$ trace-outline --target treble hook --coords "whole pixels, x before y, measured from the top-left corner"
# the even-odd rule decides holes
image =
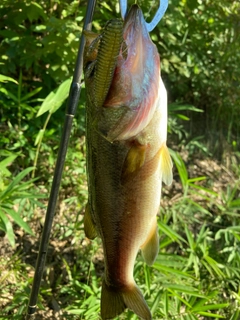
[[[161,19],[165,13],[167,9],[168,5],[168,0],[160,0],[160,4],[158,9],[155,15],[150,23],[148,23],[146,22],[147,31],[150,32],[154,29]],[[122,18],[123,18],[124,21],[127,11],[127,0],[119,0],[120,9]]]

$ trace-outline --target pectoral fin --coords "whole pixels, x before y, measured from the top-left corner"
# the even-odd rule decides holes
[[[85,44],[89,45],[95,40],[96,40],[97,37],[99,37],[99,34],[96,33],[88,30],[83,30],[83,33],[86,39],[86,41],[87,43]]]
[[[147,239],[145,242],[141,247],[141,249],[142,255],[145,261],[148,265],[152,265],[154,262],[158,254],[159,250],[159,240],[157,224],[157,220],[155,219],[153,223]]]
[[[87,204],[85,208],[84,221],[84,231],[87,238],[92,239],[96,238],[97,236],[97,231],[91,215],[89,204]]]
[[[88,62],[92,62],[96,60],[98,51],[99,43],[101,38],[102,37],[97,34],[91,31],[85,30],[83,31],[86,41],[86,42],[84,54],[84,64],[85,66]]]
[[[124,181],[130,177],[135,173],[139,171],[140,168],[144,165],[146,156],[147,145],[134,144],[129,150],[123,166],[122,178],[123,180]]]
[[[165,184],[169,186],[170,185],[171,185],[173,178],[172,170],[173,164],[167,147],[165,143],[161,148],[160,151],[160,166],[162,175],[162,179]]]

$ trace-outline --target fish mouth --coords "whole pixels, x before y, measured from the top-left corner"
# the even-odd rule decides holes
[[[152,43],[146,25],[144,17],[142,11],[138,5],[134,4],[130,9],[127,15],[124,23],[123,32],[123,38],[125,42],[127,50],[126,61],[126,66],[129,72],[133,75],[138,73],[138,79],[144,79],[144,76],[146,61],[151,54],[151,47]]]
[[[147,29],[144,17],[142,11],[138,5],[134,4],[130,9],[125,20],[124,25],[123,38],[124,36],[125,41],[127,41],[127,44],[130,48],[138,45],[141,40],[145,38],[149,39],[150,38]]]
[[[136,27],[139,25],[145,25],[145,22],[142,11],[138,5],[137,4],[133,4],[135,5],[132,5],[125,19],[125,25],[129,24],[133,24],[137,26]]]

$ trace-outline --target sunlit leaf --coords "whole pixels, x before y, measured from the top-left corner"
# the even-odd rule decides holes
[[[163,308],[165,316],[168,318],[169,302],[167,289],[165,292],[164,290],[163,299]]]
[[[44,100],[37,114],[37,118],[46,112],[54,113],[55,112],[61,107],[63,103],[66,99],[67,98],[69,93],[70,85],[72,81],[71,79],[67,79],[55,90],[51,92],[50,93]]]
[[[30,167],[25,169],[16,176],[8,186],[5,190],[0,193],[0,199],[3,199],[8,196],[9,192],[10,194],[11,192],[15,186],[17,186],[22,179],[34,169],[34,167]]]
[[[198,314],[208,317],[213,318],[218,318],[225,319],[225,317],[220,315],[207,312],[201,311],[199,311]]]
[[[2,220],[6,234],[10,244],[11,244],[12,247],[16,246],[15,245],[15,238],[12,226],[12,224],[7,217],[5,213],[1,210],[0,211],[0,219]]]
[[[32,235],[34,235],[33,231],[31,229],[27,223],[20,217],[19,213],[18,213],[11,209],[4,207],[2,207],[2,210],[10,216],[11,216],[15,223],[19,225],[22,228],[28,233]]]
[[[17,84],[19,83],[14,79],[10,77],[0,74],[0,82],[7,82],[8,81],[13,82]]]
[[[23,97],[21,98],[21,102],[23,102],[29,99],[30,98],[35,95],[42,90],[42,87],[39,87],[35,89],[27,94]]]
[[[151,279],[149,267],[145,264],[144,267],[145,281],[147,292],[147,293],[150,297],[151,289]]]
[[[11,174],[11,172],[7,169],[7,165],[8,167],[18,156],[17,154],[13,154],[7,157],[3,160],[0,163],[0,172],[5,175],[8,176],[12,175]]]
[[[226,304],[214,304],[204,305],[196,307],[193,308],[192,311],[204,311],[215,310],[219,310],[225,308],[229,306],[229,303],[224,303]]]
[[[177,233],[168,226],[160,221],[158,221],[158,225],[159,229],[160,230],[170,238],[174,241],[181,242],[185,242],[185,240]]]
[[[186,272],[185,272],[162,265],[159,263],[155,262],[153,266],[153,268],[154,268],[164,273],[171,274],[169,275],[173,276],[188,278],[194,278],[191,275]]]

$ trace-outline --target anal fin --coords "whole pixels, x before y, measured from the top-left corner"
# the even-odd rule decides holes
[[[173,164],[167,147],[165,143],[161,148],[160,151],[160,166],[162,175],[162,179],[165,184],[169,186],[170,185],[171,185],[173,178],[172,170]]]
[[[96,238],[97,236],[97,231],[91,215],[89,204],[87,204],[85,208],[84,221],[84,231],[87,238],[92,239]]]
[[[159,250],[159,238],[158,233],[157,220],[155,219],[153,223],[147,239],[143,245],[142,244],[141,249],[142,255],[145,261],[148,265],[152,265],[154,262],[158,254]]]

